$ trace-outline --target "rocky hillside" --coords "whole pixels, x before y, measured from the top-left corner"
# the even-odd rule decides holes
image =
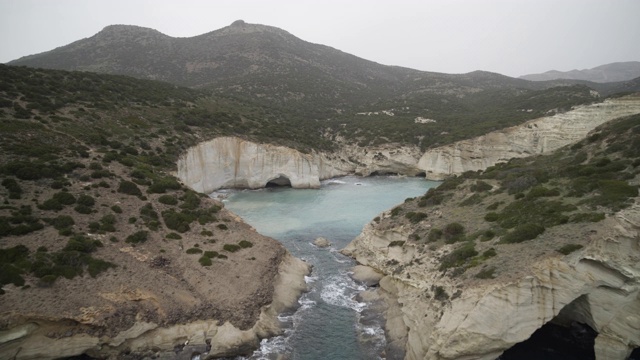
[[[598,333],[589,350],[598,359],[625,359],[640,343],[633,316],[640,307],[636,294],[640,289],[637,242],[640,225],[640,117],[635,115],[614,120],[596,129],[584,140],[548,155],[517,159],[476,172],[468,172],[446,181],[442,185],[375,218],[344,251],[362,264],[371,267],[385,275],[381,282],[381,293],[390,303],[388,329],[392,337],[390,343],[405,352],[407,358],[450,359],[468,358],[493,359],[515,344],[525,340],[546,323],[567,327],[573,322],[584,324]]]
[[[44,359],[86,354],[96,357],[133,358],[140,356],[191,356],[197,353],[225,356],[251,352],[262,338],[279,333],[276,314],[295,304],[309,269],[299,260],[293,258],[277,241],[260,235],[217,202],[184,186],[171,173],[183,148],[213,134],[232,130],[242,122],[237,115],[220,112],[210,114],[217,126],[192,126],[174,122],[175,113],[195,106],[199,94],[192,90],[156,82],[122,77],[2,66],[0,117],[0,331],[0,359]]]
[[[414,144],[423,148],[471,137],[552,113],[569,109],[575,105],[597,101],[595,90],[601,96],[640,89],[638,83],[607,85],[571,81],[533,82],[481,71],[457,75],[426,72],[377,64],[323,45],[308,43],[283,30],[273,27],[237,21],[227,27],[190,38],[173,38],[152,29],[121,25],[110,26],[93,36],[53,50],[12,61],[10,65],[128,75],[139,78],[161,80],[188,87],[203,89],[221,96],[244,100],[267,109],[262,120],[274,131],[260,141],[272,140],[293,129],[303,129],[302,133],[333,141],[340,135],[362,145],[401,142]],[[318,148],[324,145],[319,139],[311,148]]]
[[[619,62],[602,65],[591,69],[575,70],[564,72],[553,70],[538,74],[532,74],[520,76],[521,79],[536,81],[544,81],[560,79],[581,80],[602,83],[628,81],[640,77],[640,62],[636,61],[631,61],[627,62]]]

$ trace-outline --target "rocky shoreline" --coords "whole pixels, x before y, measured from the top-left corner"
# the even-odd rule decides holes
[[[399,231],[377,230],[371,224],[341,252],[353,258],[370,273],[380,273],[382,277],[373,293],[362,298],[385,301],[384,312],[389,353],[402,355],[397,358],[416,359],[449,360],[465,358],[493,360],[511,346],[529,338],[534,331],[548,322],[563,325],[574,321],[586,324],[598,332],[595,342],[596,359],[624,360],[639,343],[638,330],[640,321],[636,315],[640,307],[637,295],[640,291],[640,270],[637,263],[638,253],[637,240],[640,235],[640,199],[636,198],[636,204],[601,223],[597,232],[591,231],[591,236],[583,249],[566,256],[555,255],[542,257],[528,264],[515,276],[499,278],[486,282],[462,282],[443,277],[437,269],[422,265],[421,270],[411,269],[417,263],[428,261],[407,250],[400,254],[391,254],[390,243],[400,238]],[[402,274],[395,272],[388,262],[394,258],[404,270]],[[354,271],[354,278],[371,285],[370,277],[357,275],[360,271]],[[420,271],[425,275],[421,278],[406,276]]]

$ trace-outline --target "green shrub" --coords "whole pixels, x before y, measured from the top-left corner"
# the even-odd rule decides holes
[[[136,184],[130,181],[124,181],[120,182],[117,192],[137,196],[142,196],[142,192],[141,191]]]
[[[166,226],[170,229],[178,232],[179,233],[184,233],[190,230],[189,224],[194,221],[193,216],[183,213],[179,213],[171,209],[162,212],[162,216]]]
[[[464,244],[442,258],[440,267],[438,268],[442,271],[452,267],[457,267],[462,265],[469,259],[479,254],[475,249],[475,245],[471,242],[467,242],[469,243]]]
[[[163,178],[155,181],[149,186],[148,191],[150,193],[164,193],[168,190],[179,190],[181,187],[180,183],[174,178]]]
[[[203,255],[212,259],[219,257],[221,255],[218,252],[214,251],[205,251]]]
[[[79,204],[74,207],[74,210],[79,213],[84,214],[91,214],[93,211],[94,210],[90,207],[85,205]]]
[[[193,247],[186,250],[187,255],[188,254],[199,254],[203,253],[203,250],[199,248]]]
[[[180,206],[180,208],[190,210],[194,210],[198,208],[199,206],[201,201],[200,196],[195,192],[190,190],[185,192],[185,193],[181,199],[183,202]]]
[[[421,212],[410,212],[405,214],[405,217],[410,220],[410,222],[415,224],[427,218],[429,216],[425,213]]]
[[[224,250],[232,253],[237,251],[241,249],[242,248],[238,245],[234,244],[225,244],[223,247]]]
[[[148,238],[148,231],[140,230],[128,236],[125,241],[128,243],[137,244],[146,242]]]
[[[436,286],[434,289],[434,299],[440,301],[445,301],[449,299],[449,296],[446,291],[442,286]]]
[[[206,256],[201,256],[199,259],[199,263],[203,266],[211,266],[212,264],[212,259]]]
[[[51,198],[55,200],[59,203],[63,205],[70,205],[76,203],[76,198],[71,194],[65,191],[55,193]]]
[[[531,199],[541,197],[548,197],[559,196],[560,194],[558,190],[556,189],[549,189],[543,186],[539,185],[532,188],[526,195],[526,197]]]
[[[63,230],[63,229],[72,227],[75,223],[74,219],[70,216],[66,215],[60,215],[53,219],[52,218],[51,225],[57,230]]]
[[[239,246],[242,248],[249,248],[253,247],[253,243],[250,242],[246,240],[242,240],[239,242]]]
[[[503,236],[501,242],[504,243],[518,243],[536,238],[539,235],[543,233],[545,229],[542,225],[530,223],[520,225],[516,226],[512,231]]]
[[[402,247],[405,243],[405,241],[397,240],[389,243],[388,247]]]
[[[45,201],[37,207],[42,210],[46,210],[57,211],[61,210],[65,207],[64,206],[58,202],[58,201],[52,198]]]
[[[88,207],[91,207],[95,205],[95,200],[92,196],[84,194],[82,194],[78,197],[77,202],[80,206],[81,205]]]
[[[453,242],[461,240],[464,235],[465,231],[463,226],[459,223],[455,222],[446,225],[443,231],[444,236],[446,241],[449,242]]]
[[[490,248],[482,253],[482,257],[486,259],[492,257],[497,256],[497,253],[495,249],[494,248]]]
[[[166,235],[166,237],[167,239],[176,240],[182,239],[182,236],[174,232],[172,232]]]
[[[482,232],[480,240],[481,241],[483,242],[488,241],[494,238],[496,234],[495,233],[493,230],[488,229],[483,232]]]
[[[491,190],[493,187],[489,184],[481,180],[477,180],[475,184],[470,187],[470,190],[474,192],[485,192]]]
[[[568,244],[563,246],[559,249],[556,250],[564,255],[567,255],[573,252],[583,248],[583,246],[578,244]]]
[[[216,227],[221,230],[228,230],[228,226],[224,224],[218,224]]]
[[[158,199],[159,202],[166,205],[177,205],[178,203],[178,199],[174,196],[165,194],[165,195],[160,196]]]
[[[113,205],[112,207],[111,205],[111,209],[114,213],[121,214],[123,211],[121,207],[117,205]]]

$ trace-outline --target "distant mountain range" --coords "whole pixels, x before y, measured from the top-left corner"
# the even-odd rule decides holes
[[[628,81],[640,77],[640,62],[636,61],[619,62],[602,65],[591,69],[575,70],[564,72],[553,70],[538,74],[532,74],[520,76],[521,79],[536,81],[544,81],[561,79],[580,80],[602,83]]]

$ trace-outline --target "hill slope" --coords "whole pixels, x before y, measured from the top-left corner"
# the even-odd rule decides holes
[[[518,78],[535,81],[544,81],[560,79],[581,80],[595,82],[599,83],[628,81],[640,77],[640,62],[636,61],[619,62],[602,65],[591,69],[575,70],[564,72],[553,70],[538,74],[530,74],[521,76]]]

